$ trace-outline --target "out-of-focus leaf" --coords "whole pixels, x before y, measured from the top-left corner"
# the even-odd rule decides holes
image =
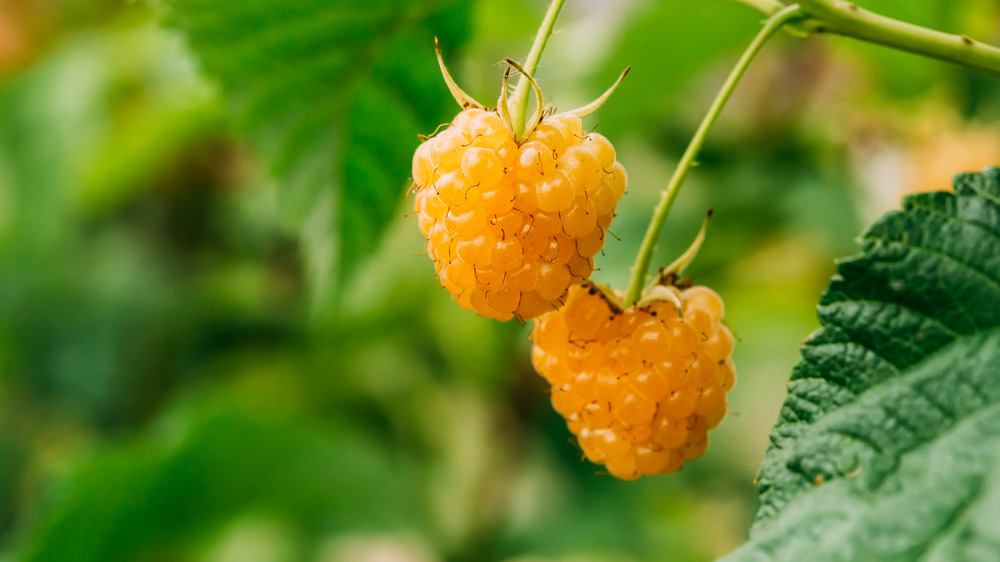
[[[823,325],[805,344],[759,475],[761,506],[748,543],[726,560],[940,560],[993,559],[1000,555],[1000,463],[1000,260],[1000,168],[989,169],[982,173],[956,176],[954,193],[927,193],[907,197],[903,211],[890,213],[870,227],[862,237],[863,254],[843,261],[821,302],[818,314]]]
[[[87,42],[78,42],[76,46],[84,53],[53,57],[0,85],[0,202],[4,207],[0,212],[0,251],[17,253],[37,263],[52,253],[53,247],[64,242],[70,225],[66,193],[70,191],[70,174],[66,171],[73,166],[74,148],[92,139],[90,121],[96,93],[93,82],[69,74],[72,70],[86,66]],[[74,96],[59,95],[69,87],[73,88]]]
[[[600,110],[600,131],[612,138],[618,138],[627,132],[644,131],[670,120],[673,116],[674,104],[687,90],[683,88],[690,79],[723,54],[733,53],[733,64],[740,49],[750,41],[759,26],[760,15],[729,0],[703,0],[695,3],[685,0],[668,0],[655,3],[652,12],[635,16],[632,25],[624,30],[619,45],[598,77],[596,86],[600,92],[626,66],[632,65],[633,72],[628,80]],[[688,100],[685,107],[707,109],[707,100]]]
[[[450,51],[465,40],[468,6],[465,2],[426,0],[417,1],[387,0],[359,3],[347,0],[313,0],[292,3],[276,0],[234,3],[217,0],[173,0],[167,23],[184,32],[207,73],[220,81],[232,111],[251,145],[263,156],[281,183],[281,201],[291,225],[296,228],[313,216],[309,238],[317,282],[343,280],[373,251],[389,221],[397,215],[399,198],[404,194],[418,132],[429,133],[447,117],[453,103],[441,80],[432,50],[435,34]],[[329,287],[319,287],[321,299],[329,298]]]
[[[216,408],[197,413],[177,447],[146,443],[120,446],[99,454],[71,474],[28,539],[23,560],[65,560],[86,561],[176,559],[248,511],[270,514],[293,525],[312,539],[350,530],[395,528],[416,521],[414,489],[403,467],[396,465],[368,438],[344,425],[313,427],[292,420],[272,419],[230,408]]]

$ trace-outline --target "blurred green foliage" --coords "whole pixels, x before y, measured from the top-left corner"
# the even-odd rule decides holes
[[[387,0],[343,14],[332,7],[317,18],[309,10],[341,3],[255,1],[233,14],[228,2],[184,0],[152,4],[47,0],[45,6],[0,4],[0,249],[0,560],[476,560],[705,560],[741,545],[757,501],[752,483],[802,338],[817,325],[813,308],[839,254],[853,251],[852,238],[886,194],[871,192],[872,154],[903,159],[928,111],[955,111],[954,128],[992,119],[1000,112],[997,83],[949,66],[835,38],[782,38],[767,48],[728,107],[668,221],[658,261],[666,262],[688,244],[707,207],[717,209],[707,243],[691,274],[726,297],[730,321],[742,339],[735,354],[739,375],[730,410],[705,457],[673,476],[622,484],[581,460],[528,361],[527,327],[490,322],[458,308],[437,285],[413,219],[404,218],[409,152],[453,111],[435,67],[431,36],[438,33],[460,81],[481,100],[497,95],[503,56],[522,56],[545,7],[540,1],[417,2],[418,17]],[[631,178],[596,278],[622,288],[657,194],[732,60],[755,31],[760,15],[727,0],[568,3],[537,75],[555,105],[569,108],[603,90],[626,64],[635,70],[601,113],[587,122],[613,140]],[[872,1],[869,8],[998,42],[997,9],[984,0]]]

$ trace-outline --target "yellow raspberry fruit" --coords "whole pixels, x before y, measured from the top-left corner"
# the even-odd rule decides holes
[[[563,308],[537,317],[532,334],[532,360],[536,370],[552,385],[552,405],[563,416],[588,460],[604,465],[612,475],[628,481],[643,475],[672,473],[703,454],[708,444],[707,432],[719,424],[727,411],[726,394],[735,382],[734,366],[730,357],[735,342],[732,333],[722,322],[724,310],[722,299],[712,290],[701,285],[688,288],[658,287],[659,297],[649,297],[630,309],[623,310],[615,298],[593,283],[571,287]]]
[[[594,268],[593,256],[601,251],[618,201],[625,189],[627,176],[609,141],[598,133],[583,133],[580,117],[561,113],[546,117],[518,145],[497,112],[474,108],[462,111],[445,131],[419,145],[414,157],[415,210],[441,285],[464,307],[498,320],[533,318],[554,308],[570,286],[587,280]]]
[[[629,70],[603,95],[588,106],[557,114],[543,104],[541,91],[533,78],[510,58],[496,109],[489,109],[465,94],[450,77],[438,49],[438,57],[444,78],[457,102],[465,109],[441,132],[422,143],[414,154],[412,169],[415,212],[439,281],[462,307],[496,320],[529,319],[557,308],[570,286],[586,281],[594,269],[593,257],[602,250],[617,203],[627,187],[627,175],[610,142],[600,134],[583,132],[582,117],[599,108]],[[507,98],[507,79],[513,67],[531,84],[537,100],[535,113],[518,134]]]

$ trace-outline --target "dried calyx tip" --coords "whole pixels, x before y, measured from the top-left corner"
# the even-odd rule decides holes
[[[567,112],[582,118],[592,113],[601,107],[613,93],[630,71],[631,67],[629,65],[621,74],[611,87],[595,100],[587,105],[581,107]]]
[[[444,62],[438,38],[435,36],[435,49],[438,62],[445,82],[450,92],[456,101],[463,109],[474,108],[485,109],[485,106],[477,101],[459,87],[450,74]]]
[[[642,309],[648,308],[655,303],[664,301],[669,302],[675,306],[679,314],[683,314],[683,304],[675,290],[661,284],[649,288],[644,293],[643,297],[636,305],[637,308]]]
[[[590,281],[587,281],[581,284],[581,286],[588,289],[592,294],[599,294],[609,305],[609,307],[614,314],[619,314],[625,311],[627,307],[609,286]]]
[[[544,110],[542,93],[540,87],[531,75],[527,72],[515,61],[507,57],[505,61],[508,65],[508,69],[513,68],[523,75],[528,81],[532,88],[536,98],[536,109],[532,116],[527,122],[524,129],[525,132],[532,131],[542,118]]]
[[[503,76],[500,96],[499,96],[497,104],[497,110],[499,113],[502,121],[511,137],[514,137],[514,133],[511,122],[510,115],[510,110],[507,96],[508,86],[508,82],[511,68],[509,66],[505,71]]]
[[[676,280],[680,278],[683,272],[695,258],[703,243],[706,235],[708,225],[713,214],[713,210],[709,209],[706,214],[696,238],[685,252],[667,267],[660,270],[656,284],[674,284]]]

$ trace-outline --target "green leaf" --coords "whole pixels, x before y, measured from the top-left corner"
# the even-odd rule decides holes
[[[281,202],[291,227],[300,228],[310,217],[322,223],[319,238],[308,240],[321,255],[313,256],[318,279],[344,280],[375,247],[390,220],[401,215],[398,202],[407,189],[412,153],[418,143],[417,133],[429,133],[458,110],[439,76],[432,40],[436,34],[449,52],[466,40],[468,3],[455,0],[382,0],[361,3],[350,0],[307,0],[290,3],[282,0],[227,1],[219,0],[171,0],[167,23],[185,33],[190,45],[208,74],[220,82],[232,114],[252,147],[262,156],[281,183]],[[334,275],[323,269],[328,262],[336,269]]]
[[[342,422],[336,426],[310,427],[300,420],[269,418],[231,406],[199,407],[179,443],[145,442],[122,445],[102,452],[73,471],[43,511],[38,525],[29,533],[21,560],[188,560],[186,554],[247,513],[264,513],[294,527],[301,537],[316,542],[332,534],[362,529],[366,531],[408,527],[419,518],[414,483],[405,467],[373,444],[375,440]]]
[[[748,542],[725,560],[996,560],[1000,555],[1000,291],[1000,168],[990,168],[979,174],[962,174],[955,178],[955,193],[923,193],[906,198],[903,210],[887,214],[862,235],[863,254],[842,261],[818,307],[822,327],[802,346],[803,359],[793,372],[788,393],[758,477],[761,505]]]

